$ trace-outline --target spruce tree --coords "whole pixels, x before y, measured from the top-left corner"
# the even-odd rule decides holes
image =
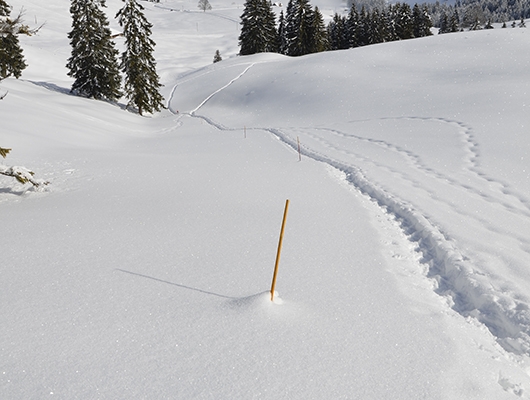
[[[336,13],[335,14],[332,21],[328,25],[329,49],[334,50],[346,49],[350,47],[349,34],[347,23],[346,19],[342,16]]]
[[[0,0],[0,80],[4,79],[10,76],[14,76],[15,78],[19,78],[22,72],[27,66],[24,59],[21,47],[19,43],[18,34],[21,33],[29,34],[27,27],[21,23],[21,15],[14,20],[9,19],[11,8],[4,0]]]
[[[317,6],[315,8],[313,14],[312,28],[313,38],[313,45],[312,52],[321,52],[325,51],[329,49],[329,43],[328,36],[323,17]]]
[[[413,24],[412,17],[412,12],[410,6],[406,3],[397,3],[394,5],[395,13],[395,28],[397,37],[401,40],[414,38]]]
[[[207,10],[211,10],[212,8],[211,3],[210,5],[209,0],[199,0],[198,5],[199,10],[200,8],[204,12]]]
[[[286,36],[288,44],[288,49],[287,54],[291,56],[299,56],[311,53],[314,48],[314,33],[312,29],[313,17],[313,11],[308,0],[290,0],[286,12]]]
[[[453,13],[449,21],[449,32],[458,32],[459,30],[460,22],[460,18],[457,9],[455,8]]]
[[[272,6],[268,0],[246,0],[241,18],[241,32],[239,37],[240,55],[248,55],[263,52],[277,52],[279,47],[275,16],[272,10]]]
[[[156,62],[153,56],[155,42],[150,38],[152,25],[148,21],[143,13],[144,7],[135,0],[122,0],[126,3],[123,8],[118,11],[116,17],[123,28],[123,34],[125,38],[125,50],[122,54],[120,68],[125,73],[125,95],[129,100],[128,106],[137,107],[140,115],[145,111],[151,113],[163,109],[163,98],[158,91],[161,86],[156,69]]]
[[[364,6],[362,6],[359,15],[358,25],[357,30],[357,46],[364,46],[369,44],[369,33],[370,28],[369,26],[370,22],[369,21],[369,16]]]
[[[380,17],[381,19],[381,23],[382,37],[384,42],[387,42],[396,40],[394,25],[390,18],[387,8],[384,8],[381,13]]]
[[[6,17],[10,15],[11,8],[10,7],[4,0],[0,0],[0,17]]]
[[[222,58],[219,50],[216,50],[215,54],[214,55],[213,63],[216,63],[222,61]]]
[[[278,24],[278,42],[279,48],[278,50],[280,54],[287,54],[287,41],[285,33],[285,20],[283,10],[280,13]]]
[[[439,29],[438,34],[444,34],[450,32],[449,23],[447,15],[444,10],[443,12],[442,10],[439,21]]]
[[[346,34],[348,42],[348,47],[353,48],[359,46],[358,41],[359,19],[359,15],[356,8],[355,3],[352,3],[351,7],[346,20],[346,28],[347,34]]]
[[[369,44],[375,44],[380,43],[384,41],[385,33],[385,28],[382,23],[381,15],[378,8],[374,8],[371,13],[367,14],[369,15]]]
[[[68,75],[75,79],[70,92],[91,98],[115,101],[121,97],[120,87],[121,83],[117,58],[118,54],[111,39],[111,33],[106,16],[100,7],[105,7],[105,0],[72,0],[70,11],[72,18],[72,31],[68,33],[72,50],[71,56],[68,60],[67,66],[69,70]]]
[[[417,38],[432,35],[430,28],[432,27],[432,23],[430,18],[425,7],[420,8],[416,2],[413,8],[412,13],[413,35]]]

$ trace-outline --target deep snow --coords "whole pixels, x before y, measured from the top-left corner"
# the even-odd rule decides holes
[[[29,167],[53,184],[39,192],[1,177],[2,252],[0,302],[0,398],[206,398],[505,399],[529,397],[530,314],[528,310],[530,221],[527,148],[528,32],[522,28],[445,35],[297,58],[268,54],[237,58],[238,19],[243,4],[212,2],[213,12],[198,13],[195,2],[144,3],[157,45],[157,58],[169,111],[143,118],[108,103],[79,98],[68,93],[71,82],[64,67],[70,51],[66,34],[70,28],[67,2],[53,0],[43,6],[35,1],[24,2],[27,22],[47,20],[37,37],[21,39],[29,66],[21,79],[2,81],[2,147],[14,148],[4,163]],[[267,300],[284,203],[291,199],[277,286],[277,303]],[[224,61],[212,65],[215,49],[220,49]],[[110,18],[122,3],[109,0]],[[298,162],[297,139],[302,145],[303,160]],[[341,4],[321,4],[329,13]]]

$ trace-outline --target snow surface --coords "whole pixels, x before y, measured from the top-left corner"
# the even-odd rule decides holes
[[[130,399],[134,398],[215,399],[501,399],[530,398],[530,255],[529,114],[527,98],[530,82],[529,34],[525,28],[459,33],[294,58],[271,54],[236,57],[241,2],[212,1],[212,12],[198,12],[195,0],[143,3],[153,27],[158,65],[169,110],[143,118],[116,105],[72,96],[65,66],[70,50],[66,34],[71,28],[67,1],[10,1],[16,10],[25,7],[27,22],[46,23],[37,36],[21,39],[29,66],[20,78],[0,82],[2,122],[0,146],[13,149],[4,164],[25,166],[52,184],[38,191],[0,176],[1,253],[0,308],[0,399]],[[268,299],[285,199],[291,199],[274,303]],[[122,2],[108,0],[112,29],[120,30],[112,18]],[[225,60],[212,65],[216,48]],[[341,5],[328,2],[321,9],[340,9]]]

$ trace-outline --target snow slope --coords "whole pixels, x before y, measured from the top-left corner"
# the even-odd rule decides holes
[[[180,398],[211,398],[496,399],[529,398],[528,366],[530,323],[528,291],[529,194],[527,148],[528,33],[523,28],[455,34],[293,58],[269,54],[238,58],[236,22],[242,4],[212,3],[212,13],[196,12],[194,2],[145,3],[157,43],[157,56],[169,110],[145,119],[114,105],[71,96],[64,66],[70,53],[66,33],[70,28],[67,4],[54,0],[44,7],[31,0],[24,4],[28,21],[37,15],[48,22],[37,37],[22,40],[29,66],[21,79],[2,81],[2,146],[14,148],[5,163],[29,167],[53,184],[38,192],[1,177],[0,208],[3,229],[0,293],[0,398]],[[291,200],[274,304],[268,298],[284,202]],[[224,61],[211,65],[215,49],[220,49]],[[122,2],[109,0],[109,15],[113,15]],[[298,162],[297,139],[304,156]]]

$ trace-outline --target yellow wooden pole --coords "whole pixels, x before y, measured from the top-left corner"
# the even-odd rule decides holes
[[[287,198],[286,202],[285,207],[282,224],[281,228],[279,241],[276,259],[273,277],[271,288],[271,301],[273,301],[277,275],[280,257],[281,250],[282,246],[285,224],[288,211],[289,204],[289,200]]]

